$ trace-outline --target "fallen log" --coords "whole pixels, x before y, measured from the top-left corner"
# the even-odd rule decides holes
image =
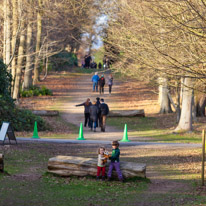
[[[2,154],[0,154],[0,172],[4,172],[4,155]]]
[[[32,113],[39,116],[58,116],[59,115],[59,111],[53,110],[33,110]]]
[[[55,156],[57,157],[50,158],[48,162],[48,172],[62,176],[96,176],[97,170],[97,158],[89,158],[70,156]],[[145,178],[146,176],[146,164],[141,163],[129,162],[125,162],[121,161],[120,163],[120,167],[124,178],[138,177],[142,177]],[[113,171],[113,176],[117,178],[116,172]],[[106,166],[106,171],[108,171],[109,162]]]
[[[108,116],[111,117],[145,117],[145,114],[144,109],[140,109],[142,110],[114,110],[110,111],[110,112]]]

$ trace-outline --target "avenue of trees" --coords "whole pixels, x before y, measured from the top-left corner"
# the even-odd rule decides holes
[[[206,53],[205,49],[206,39],[206,21],[205,17],[206,9],[206,0],[171,0],[165,1],[155,0],[151,1],[143,0],[119,0],[113,2],[113,12],[106,8],[105,11],[109,17],[108,26],[104,35],[105,47],[109,57],[111,56],[116,65],[115,65],[120,71],[135,77],[141,80],[145,80],[155,83],[159,85],[159,101],[161,106],[160,113],[167,113],[172,112],[170,104],[172,103],[178,115],[178,125],[175,131],[184,130],[192,130],[192,121],[196,119],[196,111],[199,116],[205,115],[205,100],[206,60]],[[176,97],[175,102],[171,97]]]
[[[0,32],[0,57],[7,67],[7,71],[12,75],[11,96],[15,99],[18,99],[20,90],[21,87],[25,90],[36,84],[40,79],[40,65],[43,65],[46,74],[48,65],[48,58],[64,50],[71,52],[76,52],[80,47],[83,33],[91,32],[92,27],[95,22],[96,15],[96,11],[98,7],[94,0],[36,0],[38,1],[30,0],[0,0],[0,19],[1,23]]]

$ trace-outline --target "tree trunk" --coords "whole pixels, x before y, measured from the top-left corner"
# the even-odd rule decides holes
[[[10,0],[4,0],[4,10],[5,8],[4,13],[4,36],[5,34],[4,39],[4,62],[7,66],[8,65],[10,61],[11,49],[11,24],[10,26],[11,22],[11,14],[10,7],[11,9]],[[10,70],[10,67],[8,67],[8,70]]]
[[[30,89],[28,88],[32,86],[32,24],[30,21],[27,26],[27,33],[26,50],[26,55],[27,53],[26,60],[26,64],[24,76],[24,89]]]
[[[176,112],[176,123],[179,123],[181,113],[180,104],[180,89],[179,84],[180,86],[179,81],[178,79],[177,81],[176,84],[177,82],[176,87],[176,102],[177,106],[175,107],[177,107]]]
[[[40,49],[41,41],[42,25],[42,17],[41,13],[42,5],[42,0],[38,0],[39,8],[37,14],[37,28],[36,45],[36,54],[35,58],[34,73],[33,83],[34,85],[38,82],[39,78],[39,61]]]
[[[195,102],[194,89],[192,91],[192,118],[193,122],[197,122],[196,108]]]
[[[22,70],[24,54],[25,38],[24,24],[24,20],[21,21],[23,21],[22,24],[22,29],[20,37],[20,42],[19,46],[18,53],[17,68],[15,81],[14,88],[13,97],[14,99],[18,99],[19,95],[19,91],[20,87],[21,79]]]
[[[190,78],[185,78],[184,85],[183,94],[182,105],[182,109],[179,123],[175,131],[182,131],[180,130],[191,131],[192,129],[192,95],[192,88],[191,90],[192,84],[192,79]]]
[[[196,109],[197,115],[197,116],[202,117],[206,116],[205,115],[205,111],[206,101],[206,96],[204,93],[202,96],[197,99]]]
[[[4,0],[4,6],[3,4],[4,8],[4,25],[3,30],[4,34],[3,39],[3,61],[5,64],[6,60],[6,36],[7,22],[6,15],[7,17],[7,0]]]
[[[160,108],[160,112],[158,112],[162,114],[167,113],[172,113],[172,111],[170,101],[168,95],[168,90],[167,79],[162,77],[160,77],[159,80],[159,98]]]
[[[12,22],[13,20],[12,31],[13,29],[12,36],[12,51],[15,52],[16,48],[15,49],[16,45],[16,39],[17,41],[16,37],[17,33],[18,21],[17,3],[17,0],[12,0],[12,6],[13,10],[12,11],[13,15]],[[11,67],[12,69],[12,91],[14,86],[14,81],[16,73],[16,58],[14,54],[14,58],[13,58]]]

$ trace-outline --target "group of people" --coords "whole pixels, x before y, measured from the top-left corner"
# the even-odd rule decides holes
[[[104,132],[105,132],[106,124],[106,118],[109,113],[109,109],[108,105],[104,102],[104,99],[100,99],[98,96],[96,99],[96,101],[91,102],[89,98],[84,103],[76,105],[77,107],[80,106],[84,106],[84,117],[85,115],[84,127],[88,126],[89,127],[95,132],[96,132],[96,128],[99,126],[101,127],[101,131]]]
[[[105,179],[105,175],[106,165],[107,159],[111,160],[109,167],[108,173],[107,175],[108,181],[110,181],[112,176],[112,170],[115,168],[116,171],[119,179],[122,183],[123,181],[123,176],[120,167],[119,158],[120,154],[119,145],[118,141],[113,141],[112,144],[112,153],[110,156],[103,146],[98,149],[98,155],[97,172],[97,180],[101,179],[100,178],[100,172],[101,174],[103,182]]]
[[[100,94],[103,93],[104,93],[104,89],[105,83],[106,82],[105,79],[104,75],[101,75],[101,77],[98,76],[98,72],[95,72],[94,76],[93,74],[91,81],[92,79],[93,87],[93,92],[96,92],[94,91],[98,92],[98,87],[99,85],[99,90]],[[108,78],[108,83],[107,81],[109,88],[109,93],[111,96],[113,81],[113,77],[111,73]]]

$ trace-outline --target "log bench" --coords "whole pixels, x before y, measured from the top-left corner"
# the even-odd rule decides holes
[[[144,109],[140,109],[142,110],[114,110],[110,111],[108,116],[111,117],[145,117],[145,114]]]
[[[59,116],[59,111],[53,110],[33,110],[32,113],[39,116]]]
[[[50,158],[48,162],[48,172],[62,176],[96,176],[97,170],[97,158],[88,158],[72,156],[55,156],[57,157]],[[124,178],[141,177],[145,178],[146,176],[146,164],[140,163],[130,162],[126,162],[120,161],[120,167]],[[117,177],[116,172],[113,171],[113,175],[111,176]],[[106,169],[106,173],[108,170],[109,162],[108,164],[107,162]]]
[[[0,172],[4,172],[4,155],[2,154],[0,154]]]

